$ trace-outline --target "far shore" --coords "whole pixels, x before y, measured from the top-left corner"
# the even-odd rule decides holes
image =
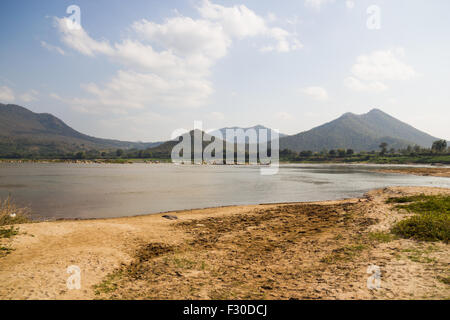
[[[395,164],[382,164],[362,162],[353,162],[349,163],[341,162],[304,162],[300,163],[296,162],[280,162],[281,165],[298,164],[311,164],[334,165],[346,165],[350,166],[354,165],[383,166],[388,166],[393,168],[387,168],[375,169],[374,171],[385,173],[392,173],[407,174],[425,176],[446,177],[450,177],[450,166],[439,164],[419,164],[415,163]],[[151,159],[108,159],[86,160],[64,160],[58,159],[42,160],[20,159],[0,159],[0,163],[62,163],[85,164],[131,164],[135,163],[148,164],[171,164],[171,159],[163,159],[159,160]]]
[[[423,187],[390,187],[371,191],[361,198],[319,202],[236,206],[182,211],[114,219],[53,221],[18,225],[19,234],[10,239],[3,239],[1,245],[12,248],[10,253],[0,258],[0,299],[446,299],[450,298],[449,277],[450,245],[442,242],[423,242],[393,237],[388,233],[393,224],[410,216],[393,208],[386,200],[390,197],[424,194],[433,195],[439,194],[450,195],[450,189]],[[69,290],[66,285],[68,266],[78,266],[81,271],[81,289]],[[375,291],[367,288],[368,268],[371,264],[381,269],[381,287]],[[174,220],[166,219],[164,215],[175,216]]]

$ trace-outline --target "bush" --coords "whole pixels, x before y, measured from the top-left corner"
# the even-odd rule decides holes
[[[417,240],[430,241],[443,241],[448,243],[450,238],[450,196],[432,196],[418,195],[418,196],[391,198],[387,200],[387,203],[409,203],[405,204],[396,205],[396,209],[402,209],[419,214],[399,222],[392,229],[393,233],[403,237]]]
[[[426,241],[443,241],[448,243],[450,238],[450,218],[448,215],[444,215],[431,213],[432,214],[427,214],[417,215],[399,222],[393,227],[392,232],[400,236],[417,240]]]
[[[10,196],[9,196],[3,201],[0,200],[0,226],[10,225],[17,224],[26,223],[30,221],[30,212],[29,208],[25,207],[18,207],[12,200]]]

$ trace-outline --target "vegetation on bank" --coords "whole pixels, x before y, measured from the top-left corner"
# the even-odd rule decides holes
[[[281,162],[298,163],[362,163],[385,164],[450,164],[450,148],[444,140],[439,140],[434,142],[430,148],[422,148],[418,146],[408,146],[407,148],[397,150],[389,147],[388,143],[380,143],[380,151],[362,151],[357,153],[352,149],[341,149],[323,150],[319,152],[305,151],[297,152],[287,149],[280,150],[279,155]],[[171,162],[171,151],[176,142],[170,142],[157,147],[143,150],[133,149],[123,150],[125,149],[107,150],[102,151],[96,150],[87,150],[74,153],[31,153],[27,154],[21,153],[13,153],[0,157],[6,160],[30,160],[34,161],[45,160],[73,161],[86,160],[108,163],[155,162]],[[247,162],[249,157],[248,152],[244,155]],[[237,153],[235,152],[234,158],[237,159]],[[224,151],[224,160],[226,156],[226,151]],[[268,155],[272,154],[269,148]]]
[[[394,198],[389,198],[386,203],[394,203],[397,210],[405,210],[411,213],[415,213],[415,215],[399,222],[392,228],[392,232],[397,235],[406,238],[425,241],[443,241],[448,243],[450,239],[450,196],[441,195],[437,196],[418,195],[414,196]]]
[[[2,201],[0,199],[0,258],[12,252],[14,249],[7,245],[3,244],[1,240],[5,239],[9,239],[20,233],[19,232],[19,229],[13,225],[17,224],[26,223],[30,221],[30,212],[29,208],[17,206],[12,200],[10,196]]]
[[[30,221],[30,209],[26,207],[19,207],[12,199],[9,195],[4,201],[0,200],[0,226],[10,226],[10,225],[26,223]]]
[[[324,150],[320,152],[304,151],[300,152],[296,152],[286,149],[280,151],[280,160],[288,162],[314,162],[359,163],[390,164],[431,164],[435,163],[450,164],[450,147],[447,147],[447,142],[443,140],[439,140],[434,142],[430,148],[422,148],[419,146],[409,146],[404,149],[399,149],[389,148],[388,143],[381,143],[379,147],[380,151],[361,152],[357,153],[352,149],[340,149]]]

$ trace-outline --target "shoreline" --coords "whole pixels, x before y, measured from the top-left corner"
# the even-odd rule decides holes
[[[0,163],[62,163],[85,164],[132,164],[136,163],[147,164],[173,164],[171,159],[144,158],[140,159],[129,158],[131,159],[18,159],[0,158]],[[291,165],[311,164],[336,165],[376,165],[385,166],[413,166],[436,167],[446,167],[450,166],[450,163],[434,162],[394,162],[390,163],[386,162],[354,161],[305,161],[287,161],[279,160],[280,165],[292,164]],[[230,166],[230,164],[201,164],[204,165],[225,165]],[[232,164],[231,166],[240,165],[238,166],[247,165],[251,165],[247,163],[245,164]]]
[[[401,168],[383,169],[379,169],[375,170],[378,172],[385,173],[394,173],[414,175],[421,176],[426,176],[443,177],[450,178],[450,168],[444,167],[439,168],[421,167],[409,167],[407,168]]]
[[[436,278],[447,273],[450,256],[449,244],[439,242],[431,244],[404,239],[397,239],[386,242],[377,242],[370,238],[370,234],[388,231],[394,222],[404,219],[409,215],[392,210],[392,206],[385,203],[386,197],[415,194],[450,194],[450,189],[425,187],[391,187],[369,191],[364,197],[339,200],[293,203],[250,205],[175,211],[149,215],[106,219],[53,221],[18,225],[19,234],[8,241],[13,251],[0,259],[0,298],[7,299],[241,299],[249,298],[266,299],[397,299],[450,298],[450,288]],[[383,268],[383,289],[373,291],[366,288],[367,268],[372,263]],[[79,291],[66,289],[67,269],[70,265],[80,266],[82,287]],[[408,252],[420,252],[421,261],[411,260]],[[417,285],[414,289],[404,276],[405,271]],[[161,217],[167,214],[178,216],[178,220],[169,220]],[[123,267],[133,278],[123,278]],[[342,260],[341,249],[346,254]]]

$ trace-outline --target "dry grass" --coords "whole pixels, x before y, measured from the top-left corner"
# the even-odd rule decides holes
[[[19,207],[15,204],[9,195],[4,201],[0,200],[0,240],[2,240],[0,243],[0,258],[1,258],[11,253],[14,249],[9,245],[11,244],[7,241],[19,234],[19,229],[12,225],[26,223],[30,221],[30,212],[29,208],[23,207]]]
[[[26,223],[30,221],[30,209],[27,207],[20,207],[16,205],[10,195],[4,200],[0,200],[0,226],[19,224]]]
[[[149,243],[138,249],[132,262],[116,270],[95,287],[98,298],[105,299],[311,299],[338,295],[343,285],[336,278],[343,274],[351,273],[358,269],[358,262],[366,257],[371,241],[361,236],[368,226],[373,225],[376,221],[358,214],[365,208],[363,203],[343,203],[330,205],[302,204],[287,205],[227,216],[216,216],[177,222],[174,227],[182,230],[189,236],[187,240],[179,245],[173,246],[162,243]],[[325,290],[316,283],[319,278],[325,283],[338,283]],[[335,240],[337,234],[344,234],[340,240]]]

